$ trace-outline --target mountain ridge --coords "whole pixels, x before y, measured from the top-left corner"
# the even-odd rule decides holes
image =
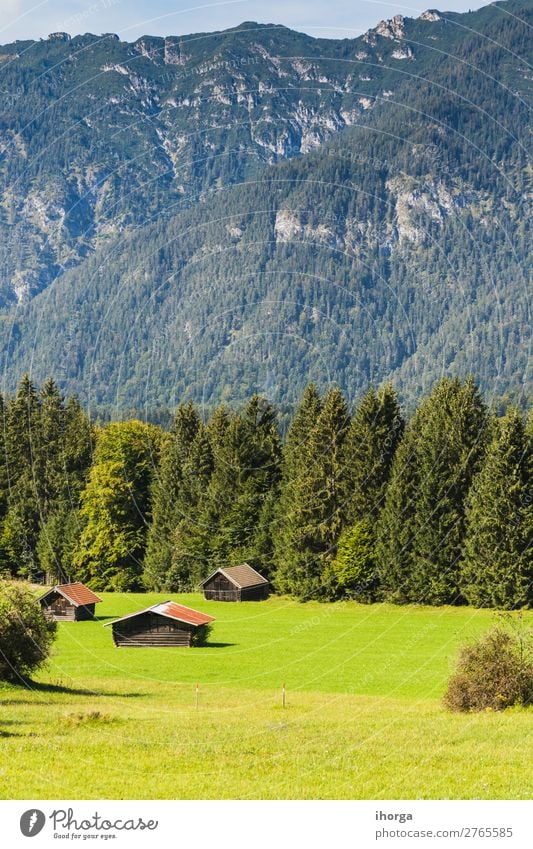
[[[25,367],[60,376],[64,386],[100,403],[167,404],[173,393],[200,398],[206,367],[221,371],[210,380],[206,399],[239,398],[255,388],[272,387],[281,400],[298,392],[305,377],[336,381],[354,395],[368,382],[392,378],[413,397],[444,369],[474,370],[486,390],[522,392],[527,382],[527,292],[522,281],[527,254],[527,141],[528,49],[521,24],[494,4],[466,16],[484,31],[475,35],[457,12],[458,27],[447,26],[444,14],[429,9],[425,18],[391,18],[357,39],[319,40],[282,27],[261,25],[267,43],[242,47],[242,28],[212,34],[216,49],[189,57],[175,40],[163,55],[146,36],[127,46],[113,39],[105,60],[88,36],[81,36],[98,71],[97,91],[114,123],[112,127],[83,110],[97,96],[82,73],[80,90],[90,96],[60,120],[76,129],[75,151],[85,158],[81,167],[68,170],[70,186],[50,190],[50,171],[19,174],[27,205],[11,216],[23,250],[18,259],[4,246],[3,368],[10,386]],[[298,284],[302,314],[334,316],[337,330],[326,331],[318,319],[303,320],[302,343],[310,352],[303,359],[282,349],[300,321],[289,310],[288,277],[299,272],[315,280],[341,278],[346,292],[361,302],[355,314],[335,288],[327,295]],[[269,369],[223,362],[234,340],[255,329],[270,335]],[[192,351],[185,327],[201,327],[200,316],[216,315],[225,303],[234,317],[206,338]],[[116,326],[124,314],[131,316],[132,348],[123,352],[122,369],[116,369]],[[145,334],[134,334],[136,310],[156,300],[159,312],[151,310]],[[294,55],[312,43],[336,49],[336,57]],[[44,64],[73,43],[58,39],[42,49]],[[246,227],[242,221],[260,200],[266,211],[261,222]],[[279,305],[277,322],[260,313],[268,299]],[[211,212],[235,221],[223,234],[211,218]],[[466,314],[470,316],[470,355],[461,336]],[[212,283],[203,306],[198,296],[209,273]],[[431,287],[447,296],[444,304],[432,304]],[[490,291],[498,277],[500,303],[491,304]],[[375,348],[381,333],[391,334],[381,355]],[[4,189],[0,230],[10,210]],[[506,8],[528,12],[527,4],[507,1]],[[406,341],[405,319],[412,323],[414,343]],[[373,316],[374,329],[357,313],[359,308]],[[386,300],[387,286],[397,300],[398,312]],[[273,282],[268,292],[259,281],[268,272]],[[44,339],[34,341],[37,326],[47,328]],[[486,361],[477,364],[474,354],[478,343]],[[68,189],[73,193],[71,206],[60,204]],[[217,245],[224,247],[224,258],[214,263]],[[169,78],[165,57],[177,61]],[[58,110],[48,91],[42,100]],[[118,307],[114,300],[121,289],[125,299]],[[339,352],[340,337],[352,340]],[[51,129],[45,121],[36,139]],[[273,339],[285,339],[276,354]],[[155,386],[144,389],[149,373]],[[57,190],[56,210],[49,193]],[[288,374],[298,378],[291,390]]]

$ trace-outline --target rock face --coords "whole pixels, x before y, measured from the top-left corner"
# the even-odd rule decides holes
[[[400,60],[409,59],[413,59],[414,55],[413,50],[408,46],[403,47],[393,50],[391,57]]]
[[[115,35],[70,37],[67,33],[54,33],[19,56],[15,45],[5,47],[5,85],[0,87],[0,109],[5,119],[0,133],[0,209],[0,255],[4,254],[0,275],[0,305],[30,300],[70,267],[83,262],[87,255],[128,228],[141,226],[175,203],[190,204],[216,187],[242,181],[262,167],[311,152],[357,121],[372,101],[360,93],[362,86],[375,96],[379,84],[375,76],[354,74],[354,68],[376,65],[376,57],[361,49],[361,38],[349,43],[348,62],[337,59],[346,54],[346,42],[320,42],[284,28],[252,24],[207,37],[142,37],[133,44],[121,42]],[[43,76],[42,62],[51,66]]]
[[[419,20],[431,22],[436,22],[442,20],[442,18],[439,12],[435,10],[426,10],[419,16]]]
[[[141,37],[133,44],[121,42],[115,34],[74,36],[58,31],[19,55],[16,45],[6,45],[0,67],[4,82],[0,87],[0,211],[0,258],[0,305],[29,300],[99,247],[131,227],[141,226],[175,204],[188,205],[223,185],[235,184],[255,174],[260,168],[314,152],[339,133],[369,117],[384,100],[391,99],[404,76],[396,78],[389,67],[424,59],[422,46],[414,49],[405,34],[412,31],[417,42],[417,22],[396,14],[359,39],[321,42],[282,27],[246,23],[235,29],[206,36]],[[421,16],[424,31],[440,24],[439,14],[430,10]]]
[[[528,242],[526,147],[528,138],[526,4],[508,0],[505,15],[497,4],[471,14],[465,27],[461,15],[426,12],[417,21],[397,15],[356,40],[319,41],[281,27],[250,24],[207,36],[142,38],[132,44],[90,35],[2,47],[0,109],[0,358],[10,388],[27,369],[39,379],[55,373],[64,388],[104,404],[167,404],[172,397],[193,397],[213,403],[265,387],[283,400],[309,380],[337,382],[353,396],[368,383],[395,376],[413,394],[444,368],[473,371],[485,387],[493,380],[503,392],[522,380],[521,366],[527,359],[522,282]]]
[[[393,19],[381,21],[374,30],[379,35],[385,38],[401,40],[405,35],[405,18],[401,15],[397,15],[392,18]]]

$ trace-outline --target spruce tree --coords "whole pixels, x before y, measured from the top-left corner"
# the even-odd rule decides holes
[[[386,488],[394,455],[403,432],[404,424],[396,393],[391,384],[387,384],[376,392],[372,387],[367,391],[357,406],[353,415],[344,446],[344,461],[346,468],[346,498],[345,511],[346,519],[349,524],[365,520],[375,523],[383,506]]]
[[[36,554],[36,544],[39,531],[42,503],[43,460],[39,394],[27,373],[21,380],[15,398],[11,399],[6,407],[5,424],[5,467],[8,490],[8,512],[3,524],[1,546],[8,567],[12,573],[25,577],[32,577],[40,570]]]
[[[79,513],[81,493],[86,483],[92,457],[93,433],[88,419],[75,398],[70,398],[66,404],[54,380],[48,379],[41,390],[41,419],[43,454],[42,461],[43,487],[39,535],[36,544],[37,555],[46,580],[54,582],[68,580],[73,573],[73,558],[82,528]]]
[[[4,399],[0,393],[0,541],[2,537],[2,526],[7,512],[9,496],[8,479],[8,470],[6,458],[6,436],[5,432],[6,428],[6,415]],[[5,565],[5,559],[0,543],[0,572]]]
[[[211,550],[213,561],[211,566],[228,565],[245,560],[256,568],[268,570],[272,559],[271,540],[265,529],[266,516],[272,511],[272,492],[277,489],[280,477],[281,444],[276,421],[276,411],[266,400],[254,395],[242,411],[231,418],[217,444],[213,445],[214,468],[207,493],[205,508],[206,521],[212,529]]]
[[[410,600],[409,579],[414,567],[414,537],[416,530],[416,500],[419,483],[419,470],[416,451],[422,414],[418,410],[407,426],[403,437],[396,451],[392,465],[384,502],[375,531],[376,537],[376,556],[380,590],[380,594],[392,601],[403,602]]]
[[[460,575],[461,592],[469,603],[481,607],[516,608],[533,604],[533,505],[531,501],[531,482],[533,478],[532,436],[527,433],[525,421],[517,410],[511,409],[498,421],[482,467],[474,479],[467,501],[466,531]]]
[[[288,430],[283,449],[281,469],[282,475],[279,500],[274,510],[274,518],[272,529],[275,564],[274,578],[277,591],[292,593],[292,561],[288,554],[293,545],[293,541],[298,530],[292,523],[299,520],[294,510],[295,490],[299,478],[303,472],[310,434],[316,424],[322,408],[322,402],[315,385],[311,382],[306,388]]]
[[[64,430],[62,446],[63,460],[68,482],[68,496],[69,502],[73,508],[77,507],[80,495],[87,478],[88,472],[92,462],[92,458],[95,445],[95,433],[87,415],[76,397],[70,397],[66,402],[64,414]]]
[[[14,398],[10,399],[6,407],[6,414],[5,445],[9,487],[13,487],[19,477],[33,470],[34,461],[40,450],[40,401],[38,392],[29,375],[25,374],[21,380]]]
[[[41,390],[40,421],[41,433],[39,459],[39,484],[41,492],[41,510],[44,521],[52,510],[54,505],[60,498],[62,494],[68,491],[68,484],[63,447],[63,443],[65,428],[65,417],[64,400],[54,380],[50,377],[44,384]]]
[[[460,600],[458,585],[458,566],[464,533],[464,504],[473,476],[480,466],[486,444],[487,412],[476,386],[470,378],[463,382],[458,379],[444,378],[436,384],[430,396],[421,403],[407,429],[394,461],[384,507],[378,527],[378,562],[383,592],[394,600],[433,604],[456,603]]]
[[[171,564],[167,576],[165,588],[182,590],[195,589],[209,569],[211,546],[211,529],[206,513],[206,501],[209,484],[213,470],[213,454],[207,428],[202,423],[192,443],[187,458],[183,461],[181,484],[177,502],[179,517],[171,538]]]
[[[292,480],[300,470],[303,456],[305,455],[307,442],[310,434],[316,424],[322,408],[322,402],[315,384],[309,383],[304,391],[301,401],[288,430],[283,450],[282,468],[284,485]]]
[[[64,504],[56,507],[52,513],[42,522],[36,544],[36,552],[40,567],[47,583],[66,583],[73,579],[75,572],[75,558],[79,545],[79,540],[82,529],[82,521],[77,509],[71,508]]]
[[[461,600],[458,576],[465,524],[465,502],[474,474],[479,470],[486,446],[487,432],[487,410],[474,381],[445,378],[439,382],[423,406],[423,415],[417,449],[417,459],[419,470],[419,486],[416,503],[416,529],[414,541],[414,568],[409,580],[411,600],[433,604],[454,604]]]
[[[152,520],[148,532],[146,554],[144,560],[143,583],[149,590],[175,589],[170,573],[173,556],[174,535],[179,523],[182,519],[184,508],[181,497],[181,491],[183,480],[183,468],[202,423],[199,414],[191,402],[178,406],[176,411],[171,433],[163,440],[159,465],[155,472],[151,495],[152,507]]]
[[[343,445],[349,425],[349,417],[345,401],[339,389],[333,389],[328,392],[323,400],[321,412],[302,449],[298,465],[291,487],[292,501],[287,504],[286,525],[287,532],[283,548],[279,550],[276,582],[283,591],[287,591],[301,598],[314,598],[324,596],[327,591],[325,577],[328,567],[336,552],[336,546],[344,521],[344,496],[346,491],[345,468],[343,460]]]

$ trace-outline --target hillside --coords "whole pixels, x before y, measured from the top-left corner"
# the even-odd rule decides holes
[[[2,365],[8,388],[29,368],[39,380],[53,372],[64,387],[99,405],[158,407],[187,396],[208,403],[241,399],[258,389],[279,403],[291,402],[310,378],[321,385],[336,382],[353,397],[369,383],[392,377],[407,399],[418,397],[441,372],[473,373],[489,394],[527,394],[528,254],[530,48],[525,20],[532,15],[529,4],[512,0],[463,15],[430,11],[416,20],[396,17],[355,40],[316,40],[280,26],[247,23],[224,33],[122,43],[112,36],[55,36],[43,42],[21,42],[1,48],[2,101],[1,216]]]

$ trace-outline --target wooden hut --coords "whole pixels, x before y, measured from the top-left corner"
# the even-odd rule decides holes
[[[238,566],[218,569],[209,576],[202,584],[205,598],[210,600],[229,601],[239,601],[262,600],[267,598],[269,593],[269,583],[263,576],[246,563]]]
[[[56,585],[38,599],[46,617],[59,621],[79,621],[93,619],[95,614],[95,605],[101,602],[100,598],[82,583],[77,582],[68,584]]]
[[[213,621],[213,617],[171,601],[166,601],[132,614],[127,615],[104,626],[111,625],[114,643],[118,647],[171,647],[184,646],[189,647],[204,637],[207,625]]]

